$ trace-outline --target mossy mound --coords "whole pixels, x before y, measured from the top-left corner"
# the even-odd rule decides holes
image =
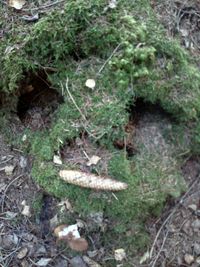
[[[200,75],[194,61],[176,41],[167,39],[162,28],[156,20],[150,6],[149,1],[118,1],[116,8],[112,9],[108,7],[107,1],[102,0],[90,1],[68,1],[63,11],[55,11],[42,18],[33,26],[28,28],[26,35],[13,35],[4,39],[0,46],[1,57],[0,62],[0,91],[13,100],[12,111],[16,109],[20,85],[26,74],[31,72],[36,73],[40,70],[45,72],[51,85],[63,96],[63,102],[54,113],[51,125],[47,130],[33,132],[28,129],[20,135],[17,142],[22,148],[35,157],[32,174],[35,180],[47,191],[60,198],[67,197],[72,201],[78,211],[82,214],[86,214],[92,211],[103,211],[116,221],[116,225],[121,225],[121,233],[125,234],[132,226],[133,219],[137,226],[142,229],[142,224],[148,215],[161,209],[166,198],[172,191],[174,195],[179,195],[183,187],[180,176],[180,159],[175,162],[172,173],[160,168],[159,163],[154,157],[154,166],[150,168],[151,159],[147,153],[139,154],[131,159],[127,159],[126,152],[121,153],[114,148],[113,144],[114,140],[126,138],[125,127],[128,123],[130,114],[128,108],[139,98],[151,103],[158,103],[174,120],[170,136],[182,143],[184,126],[191,132],[192,140],[187,145],[179,146],[173,151],[172,158],[176,158],[176,154],[192,152],[193,146],[199,152],[199,139],[198,122],[200,115]],[[67,141],[80,136],[83,132],[95,143],[115,153],[109,164],[108,174],[129,184],[128,190],[116,194],[118,200],[114,199],[107,193],[107,198],[91,198],[91,191],[66,184],[58,179],[59,168],[52,163],[53,156],[63,145]],[[86,88],[85,83],[90,77],[96,81],[95,89]],[[125,242],[140,246],[143,242],[137,241],[127,237]],[[149,194],[145,194],[145,199],[141,198],[141,190],[146,183]],[[174,174],[173,183],[166,184],[166,176]],[[111,232],[116,236],[120,227],[116,226]],[[26,133],[26,141],[22,142],[22,138]],[[174,193],[174,181],[178,183]],[[68,164],[65,168],[75,168]]]

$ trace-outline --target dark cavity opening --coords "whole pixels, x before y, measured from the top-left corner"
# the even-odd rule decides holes
[[[59,105],[64,101],[62,96],[58,92],[58,91],[52,88],[51,84],[48,80],[47,74],[43,71],[39,71],[36,73],[27,73],[24,80],[20,82],[19,91],[19,97],[17,107],[17,114],[22,122],[25,126],[34,130],[48,128],[51,121],[52,115]]]
[[[130,103],[127,107],[127,111],[129,114],[129,121],[127,125],[125,125],[126,138],[123,140],[115,140],[114,142],[114,146],[118,149],[122,150],[126,150],[127,154],[128,159],[129,158],[133,156],[137,153],[137,151],[134,144],[134,139],[135,131],[138,126],[138,124],[141,119],[144,115],[148,113],[153,114],[157,114],[170,119],[170,121],[175,121],[175,118],[173,118],[172,114],[167,113],[160,105],[161,104],[157,103],[154,104],[143,99],[142,98],[138,98],[134,103]]]

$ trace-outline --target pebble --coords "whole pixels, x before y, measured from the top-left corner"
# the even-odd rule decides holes
[[[190,254],[185,254],[184,259],[185,262],[189,265],[191,265],[194,261],[194,256],[193,256]]]
[[[26,256],[28,252],[28,248],[26,247],[22,248],[19,252],[18,251],[17,258],[20,260],[26,257]]]

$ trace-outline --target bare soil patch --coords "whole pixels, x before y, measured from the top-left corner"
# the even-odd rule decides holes
[[[17,107],[17,113],[21,121],[25,127],[29,128],[34,131],[37,130],[41,130],[49,127],[54,112],[63,101],[62,97],[56,90],[52,88],[50,83],[47,78],[47,74],[43,71],[39,71],[33,74],[31,73],[25,75],[25,80],[21,81],[20,85],[18,90],[19,96]]]

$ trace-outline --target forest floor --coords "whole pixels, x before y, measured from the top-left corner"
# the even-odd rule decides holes
[[[185,155],[181,170],[185,182],[186,188],[179,198],[169,197],[160,215],[149,217],[145,222],[145,229],[150,239],[145,249],[138,249],[134,257],[129,257],[125,247],[113,245],[112,239],[105,241],[104,231],[113,228],[113,220],[99,212],[90,212],[85,218],[73,209],[73,205],[68,198],[61,200],[49,194],[32,179],[31,173],[33,158],[15,145],[9,145],[1,133],[0,141],[0,266],[7,267],[49,266],[56,267],[107,267],[111,266],[124,267],[130,266],[141,267],[166,267],[185,266],[200,267],[200,156]],[[185,1],[184,3],[176,1],[152,1],[152,5],[161,23],[165,26],[169,38],[179,38],[183,47],[189,51],[193,57],[200,54],[200,40],[199,29],[200,5],[194,1]],[[166,142],[164,132],[172,128],[171,116],[155,105],[143,108],[140,103],[139,110],[134,110],[132,115],[134,119],[130,126],[130,143],[127,149],[128,156],[132,157],[136,152],[134,143],[143,142],[148,149],[157,151],[168,160],[171,156],[170,152],[173,148]],[[88,171],[88,162],[92,155],[97,155],[102,161],[101,168],[107,171],[107,161],[112,158],[113,153],[100,147],[96,148],[84,134],[73,142],[66,144],[60,152],[63,162],[69,162],[83,171]],[[34,131],[44,129],[51,119],[51,112],[62,100],[54,93],[48,93],[51,100],[45,100],[53,103],[46,111],[41,107],[33,108],[27,113],[20,112],[12,117],[10,127],[15,135],[19,135],[27,128]],[[54,229],[61,221],[62,213],[70,222],[77,223],[80,233],[88,240],[89,248],[85,253],[77,253],[68,249],[55,238]],[[43,15],[53,9],[62,8],[63,1],[58,1],[55,5],[50,2],[38,8],[32,3],[24,9],[23,19],[33,21],[39,13]],[[35,11],[28,19],[26,9]],[[8,28],[0,32],[0,39],[9,29],[9,22]],[[3,19],[8,19],[9,13],[5,12]],[[132,231],[127,231],[126,236],[133,235]],[[105,194],[101,194],[99,197],[110,198]],[[98,197],[99,191],[91,193]],[[44,88],[46,80],[40,83]],[[120,149],[121,143],[115,145]],[[112,197],[118,199],[114,193]]]

